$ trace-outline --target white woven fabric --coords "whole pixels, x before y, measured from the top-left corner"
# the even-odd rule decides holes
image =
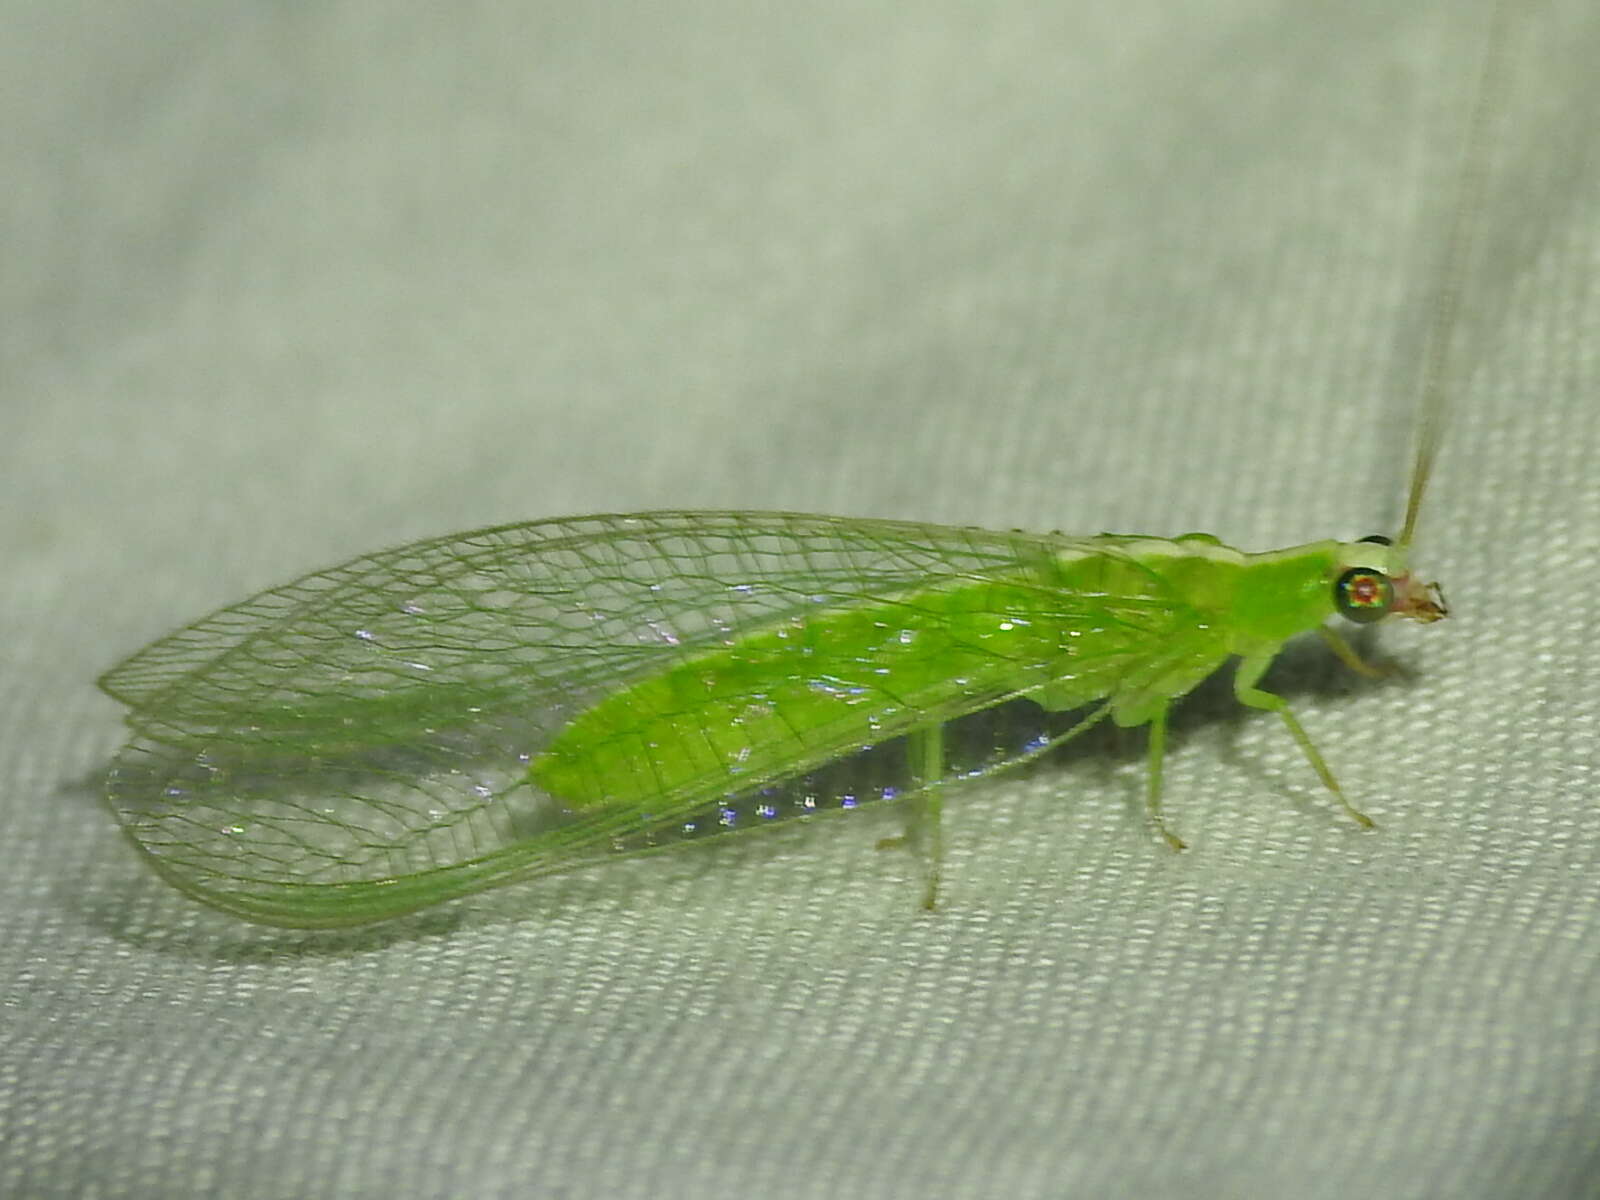
[[[141,643],[248,591],[381,545],[499,520],[656,507],[789,508],[1004,526],[1214,533],[1249,550],[1393,527],[1421,341],[1488,12],[1483,4],[1268,0],[777,5],[685,0],[654,4],[0,4],[0,406],[0,820],[0,1196],[1561,1197],[1600,1195],[1600,843],[1596,567],[1600,544],[1600,16],[1591,0],[1550,0],[1517,14],[1462,342],[1469,353],[1418,552],[1457,608],[1451,621],[1366,642],[1410,671],[1380,684],[1351,678],[1313,643],[1272,674],[1378,831],[1343,822],[1276,722],[1207,690],[1175,724],[1168,768],[1169,814],[1192,848],[1175,857],[1141,823],[1139,743],[1101,742],[1025,779],[980,784],[948,808],[945,908],[923,916],[909,863],[872,845],[891,825],[873,816],[541,882],[375,930],[323,937],[262,930],[198,908],[149,874],[96,800],[120,716],[91,680]]]

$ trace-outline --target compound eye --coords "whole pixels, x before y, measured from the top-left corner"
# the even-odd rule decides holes
[[[1358,540],[1362,543],[1367,543],[1388,546],[1393,545],[1393,541],[1390,537],[1383,535],[1369,535]]]
[[[1339,614],[1356,623],[1371,623],[1382,619],[1391,611],[1394,601],[1394,588],[1388,577],[1381,572],[1367,568],[1353,568],[1344,572],[1334,584],[1334,601]]]

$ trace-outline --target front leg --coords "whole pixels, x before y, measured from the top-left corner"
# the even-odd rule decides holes
[[[1283,698],[1256,686],[1278,652],[1274,650],[1248,655],[1242,660],[1235,675],[1234,688],[1237,700],[1250,707],[1275,712],[1280,716],[1324,784],[1353,820],[1366,828],[1374,828],[1373,821],[1350,804],[1325,761]]]

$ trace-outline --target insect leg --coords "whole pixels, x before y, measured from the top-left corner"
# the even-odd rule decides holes
[[[944,726],[937,723],[908,736],[908,749],[913,777],[918,787],[913,803],[915,825],[924,854],[925,888],[922,904],[924,909],[932,910],[936,903],[942,864],[942,833],[941,826],[943,789],[939,784],[945,770],[945,749]]]
[[[927,848],[929,863],[923,908],[936,908],[942,850],[940,820],[944,788],[957,781],[944,779],[944,727],[940,723],[907,734],[907,753],[914,792],[905,799],[909,806],[906,834],[878,840],[876,846],[879,850],[903,846],[916,840]],[[1112,715],[1111,701],[1103,701],[1088,710],[1086,715],[1066,731],[1040,739],[1008,763],[1013,768],[1046,755]],[[1164,739],[1164,707],[1161,734],[1156,736]]]
[[[1183,850],[1187,845],[1166,825],[1162,812],[1161,800],[1168,707],[1164,702],[1149,719],[1147,762],[1148,781],[1146,803],[1148,818],[1169,846],[1175,850]]]
[[[906,737],[906,749],[912,793],[907,797],[906,831],[902,835],[882,839],[876,844],[879,850],[902,846],[913,846],[921,850],[924,858],[925,887],[921,906],[927,910],[935,909],[941,873],[942,847],[941,825],[943,790],[941,782],[945,769],[944,725],[935,723],[925,728],[912,731]]]
[[[1371,828],[1375,825],[1371,819],[1350,804],[1326,763],[1283,698],[1256,686],[1277,653],[1273,650],[1249,655],[1242,660],[1235,675],[1234,688],[1237,699],[1246,706],[1275,712],[1280,716],[1324,784],[1353,820],[1364,827]]]

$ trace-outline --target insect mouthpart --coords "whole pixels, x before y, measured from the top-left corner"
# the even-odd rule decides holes
[[[1440,585],[1436,582],[1423,582],[1407,573],[1393,578],[1394,598],[1391,611],[1398,615],[1424,623],[1430,623],[1443,619],[1449,615],[1449,610]]]

